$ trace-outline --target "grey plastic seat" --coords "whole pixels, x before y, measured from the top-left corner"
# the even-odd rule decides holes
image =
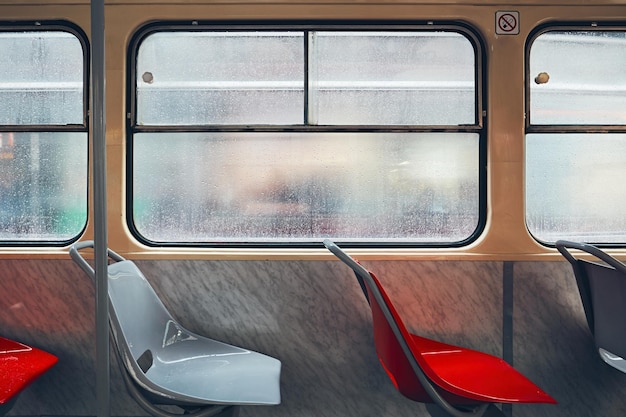
[[[588,325],[601,358],[608,364],[621,371],[626,373],[626,310],[626,265],[593,245],[563,240],[558,240],[556,244],[557,249],[572,265]],[[604,263],[599,263],[577,258],[571,253],[571,249],[579,250],[592,255]]]
[[[275,405],[280,403],[280,381],[281,362],[272,357],[217,341],[192,333],[181,326],[168,311],[137,266],[109,249],[108,256],[113,262],[108,267],[109,322],[118,356],[126,371],[122,370],[128,389],[140,406],[154,416],[165,417],[181,414],[161,405],[174,405],[186,415],[196,416],[237,416],[241,405]],[[93,248],[93,241],[78,242],[70,248],[70,256],[94,281],[95,275],[92,267],[79,252],[82,248]]]

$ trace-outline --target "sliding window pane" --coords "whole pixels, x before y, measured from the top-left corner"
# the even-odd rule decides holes
[[[24,242],[51,241],[67,241],[77,236],[85,228],[87,217],[87,132],[0,132],[0,240]]]
[[[530,122],[534,125],[626,125],[626,119],[626,35],[624,31],[551,31],[540,35],[533,43],[530,50]]]
[[[452,32],[313,32],[311,36],[310,71],[311,94],[309,114],[310,124],[331,125],[458,125],[476,123],[476,57],[473,45],[464,35]]]
[[[275,124],[302,124],[304,119],[304,36],[301,32],[225,31],[221,32],[160,32],[149,35],[140,44],[137,57],[137,124],[142,125]]]
[[[540,241],[552,243],[559,239],[566,239],[596,243],[626,243],[626,188],[623,183],[626,176],[626,134],[581,134],[526,134],[526,220],[529,231]]]
[[[85,123],[84,112],[84,52],[80,41],[74,34],[59,31],[16,31],[12,32],[0,32],[0,50],[2,54],[0,61],[0,125],[80,125]]]

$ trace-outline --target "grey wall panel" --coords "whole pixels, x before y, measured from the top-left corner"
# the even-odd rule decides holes
[[[138,264],[172,312],[189,330],[275,356],[283,362],[281,406],[244,408],[242,416],[314,417],[337,416],[427,416],[423,406],[407,400],[395,391],[378,362],[373,346],[368,306],[350,270],[337,261],[137,261]],[[514,405],[513,416],[593,416],[618,417],[626,414],[626,376],[608,367],[596,355],[586,327],[575,284],[566,263],[515,262],[514,267],[513,353],[516,367],[561,402],[558,406]],[[96,414],[95,375],[94,288],[85,275],[69,260],[0,260],[0,334],[47,350],[59,356],[59,364],[25,391],[10,414],[16,416],[49,415],[87,416]],[[502,356],[503,344],[502,262],[364,261],[379,276],[412,332]],[[113,416],[135,416],[146,415],[127,394],[114,361],[111,371],[111,411]]]
[[[423,406],[406,400],[395,391],[378,362],[373,346],[368,306],[351,271],[338,262],[310,262],[264,261],[250,262],[146,261],[137,263],[153,283],[164,301],[185,326],[196,332],[263,352],[279,358],[283,363],[283,404],[277,407],[244,410],[244,415],[293,416],[335,416],[426,415]],[[367,262],[367,266],[375,270],[412,330],[453,343],[461,343],[497,354],[501,352],[500,274],[498,265],[483,263],[408,262],[400,264],[389,262]]]
[[[626,375],[605,364],[597,354],[586,321],[571,267],[566,262],[516,262],[514,272],[515,293],[514,304],[514,365],[537,383],[555,398],[559,403],[557,407],[537,406],[515,406],[515,416],[524,417],[598,416],[609,417],[618,417],[626,415]]]
[[[497,262],[424,262],[420,261],[402,262],[364,262],[379,278],[396,304],[409,329],[415,333],[441,341],[479,350],[498,356],[502,356],[502,264]]]
[[[92,286],[79,270],[75,270],[71,261],[44,261],[0,260],[0,286],[2,293],[0,300],[0,335],[46,350],[57,356],[59,361],[51,370],[27,389],[20,397],[12,412],[19,415],[58,414],[94,414],[95,400],[94,383],[95,379],[94,354],[94,292]]]

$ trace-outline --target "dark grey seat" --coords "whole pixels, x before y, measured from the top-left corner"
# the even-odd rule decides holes
[[[274,405],[280,403],[280,388],[279,384],[281,365],[279,360],[259,353],[213,340],[193,333],[182,327],[168,311],[142,273],[132,261],[127,260],[109,249],[108,256],[114,261],[108,267],[109,322],[118,356],[126,371],[122,370],[130,393],[143,408],[154,416],[165,417],[179,414],[157,405],[175,405],[186,415],[206,417],[216,415],[237,416],[240,405]],[[82,248],[93,248],[93,240],[76,243],[70,250],[71,257],[91,278],[95,278],[94,270],[79,252]]]
[[[626,373],[626,310],[626,265],[593,245],[563,240],[558,240],[556,244],[557,249],[570,263],[573,269],[587,321],[588,326],[594,338],[595,344],[602,359],[608,364],[621,371]],[[570,249],[586,252],[603,262],[601,263],[589,261],[575,257]]]

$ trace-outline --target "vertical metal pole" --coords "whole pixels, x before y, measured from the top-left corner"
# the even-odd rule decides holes
[[[514,291],[514,261],[504,261],[503,264],[503,359],[511,365],[513,365],[514,354],[513,353],[513,323]],[[512,408],[513,408],[512,404],[502,404],[502,410],[506,417],[511,417],[513,412]]]
[[[91,62],[91,112],[93,153],[92,158],[94,202],[94,246],[96,289],[96,373],[97,417],[110,417],[110,373],[108,312],[107,223],[106,181],[105,110],[105,55],[104,0],[91,0],[91,41],[92,45]]]

